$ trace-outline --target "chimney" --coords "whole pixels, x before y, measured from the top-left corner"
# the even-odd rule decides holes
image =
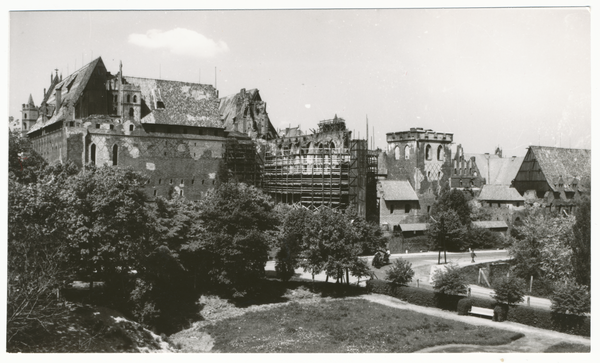
[[[62,102],[62,92],[61,88],[56,88],[55,99],[56,103],[56,107],[55,111],[57,115]]]

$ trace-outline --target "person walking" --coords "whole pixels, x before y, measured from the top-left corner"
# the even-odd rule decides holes
[[[475,261],[474,259],[476,256],[474,249],[472,249],[471,252],[472,261],[470,262],[474,263]]]

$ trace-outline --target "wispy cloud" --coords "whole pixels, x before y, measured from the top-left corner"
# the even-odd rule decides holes
[[[228,51],[229,49],[226,43],[222,41],[215,41],[206,37],[203,35],[192,30],[181,28],[177,28],[167,31],[163,31],[155,29],[149,30],[144,34],[129,34],[129,42],[138,46],[153,49],[167,49],[177,55],[185,55],[203,58],[212,57],[220,53]]]

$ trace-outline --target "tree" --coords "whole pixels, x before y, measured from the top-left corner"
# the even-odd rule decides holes
[[[437,213],[432,219],[429,229],[429,234],[435,248],[439,251],[459,251],[464,249],[464,245],[467,228],[462,224],[456,211],[450,209]]]
[[[571,260],[573,268],[574,277],[578,284],[591,287],[591,201],[589,197],[584,197],[579,205],[575,216],[576,221],[573,227],[573,239],[571,240],[572,258]]]
[[[65,214],[65,223],[69,226],[67,238],[70,245],[70,256],[71,264],[76,267],[83,278],[90,282],[90,288],[93,292],[93,283],[96,278],[105,282],[107,288],[112,289],[109,295],[114,302],[128,299],[129,290],[125,285],[129,279],[129,275],[143,268],[142,262],[146,254],[153,249],[151,241],[153,221],[146,208],[146,197],[142,187],[144,181],[142,175],[129,169],[116,168],[105,166],[97,168],[90,165],[85,170],[67,179],[65,189],[61,196]]]
[[[447,250],[454,251],[460,251],[466,249],[464,238],[471,225],[471,217],[472,211],[468,196],[461,191],[454,189],[453,190],[446,189],[441,194],[433,205],[429,233],[431,239],[434,247],[440,251],[444,250],[444,257]],[[438,256],[438,264],[440,261],[440,256]]]
[[[553,312],[563,314],[577,315],[582,316],[589,313],[591,308],[589,286],[581,285],[571,280],[559,285],[559,286],[555,291],[551,298],[552,303],[551,308]]]
[[[524,280],[513,276],[505,277],[495,281],[493,285],[494,291],[492,296],[498,303],[508,305],[515,305],[519,303],[524,301],[525,289],[526,289]]]
[[[245,296],[254,284],[264,276],[264,268],[268,258],[268,250],[272,246],[279,221],[273,209],[274,204],[270,197],[254,187],[241,183],[229,182],[222,184],[199,203],[201,231],[197,239],[183,245],[183,253],[187,254],[187,266],[194,264],[202,269],[201,275],[206,277],[205,282],[216,288],[231,292],[236,296]]]
[[[299,267],[299,257],[302,250],[303,236],[306,223],[310,223],[311,217],[311,212],[303,208],[290,208],[281,212],[283,214],[276,255],[276,263],[275,267],[278,274],[282,279],[287,280],[292,277],[296,268]]]
[[[9,174],[19,182],[26,184],[36,182],[43,169],[48,165],[45,160],[31,148],[31,141],[27,138],[18,136],[18,133],[10,131],[9,134],[9,158],[8,162],[9,166]]]
[[[386,270],[386,280],[390,281],[396,284],[403,285],[407,285],[411,282],[414,275],[414,272],[412,268],[412,264],[408,261],[401,258],[398,258],[393,264],[390,269]]]
[[[435,271],[432,277],[434,290],[442,294],[449,295],[453,295],[466,294],[467,292],[468,285],[458,266],[451,264],[439,269]]]
[[[322,208],[312,215],[312,222],[305,225],[303,241],[303,252],[302,256],[307,261],[302,265],[316,274],[319,269],[327,273],[327,277],[335,278],[337,283],[345,280],[349,285],[349,275],[360,277],[367,276],[371,273],[365,269],[369,267],[359,256],[379,248],[383,248],[385,241],[380,231],[368,222],[350,212],[344,213],[328,208]]]
[[[515,263],[515,272],[519,277],[526,278],[533,276],[537,278],[543,277],[552,280],[559,280],[570,277],[572,272],[570,241],[572,240],[572,228],[574,221],[574,217],[547,217],[533,209],[524,219],[522,226],[516,228],[518,238],[514,239],[508,251]]]

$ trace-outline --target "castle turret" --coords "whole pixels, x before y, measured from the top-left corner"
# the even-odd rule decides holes
[[[39,111],[34,102],[31,94],[30,93],[29,98],[27,103],[22,105],[22,130],[25,134],[35,123],[39,116]]]

